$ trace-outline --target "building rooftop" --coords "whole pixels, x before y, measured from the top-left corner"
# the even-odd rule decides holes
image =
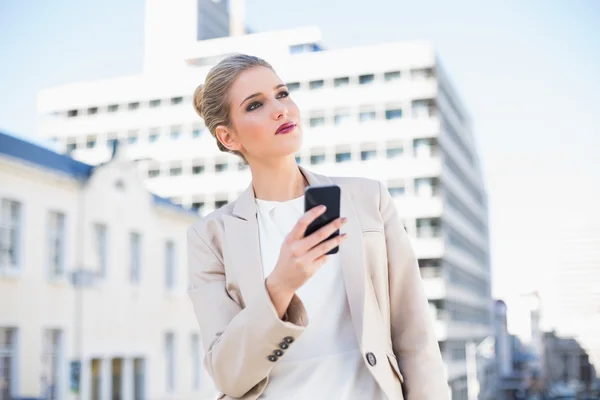
[[[66,175],[74,179],[87,181],[93,174],[95,167],[76,160],[68,156],[60,154],[36,144],[5,133],[0,131],[0,156],[11,158],[57,173]],[[172,202],[168,199],[152,194],[153,201],[156,205],[165,206],[186,213],[192,212],[179,205]]]

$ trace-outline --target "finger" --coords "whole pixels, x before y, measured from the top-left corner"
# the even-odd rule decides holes
[[[297,240],[303,237],[308,226],[321,215],[325,212],[326,208],[323,204],[319,206],[315,207],[305,213],[298,221],[288,236],[289,239],[293,240]]]
[[[299,252],[301,254],[308,251],[331,236],[334,232],[338,230],[346,223],[347,219],[345,218],[339,218],[329,223],[310,235],[302,239],[298,242]]]
[[[340,245],[346,238],[346,234],[341,234],[320,244],[312,249],[307,253],[305,257],[313,262],[321,257],[331,250]]]

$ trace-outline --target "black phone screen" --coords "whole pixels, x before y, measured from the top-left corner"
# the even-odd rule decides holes
[[[305,212],[319,205],[325,205],[327,208],[325,212],[321,215],[307,227],[305,234],[307,236],[313,233],[330,222],[340,217],[340,206],[341,190],[339,186],[335,185],[329,185],[325,186],[310,186],[305,191]],[[336,254],[340,248],[336,247],[326,254]],[[327,240],[339,235],[339,229],[330,236]]]

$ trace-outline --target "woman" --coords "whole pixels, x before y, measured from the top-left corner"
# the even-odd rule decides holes
[[[312,173],[298,166],[294,155],[301,148],[302,134],[300,113],[282,81],[266,61],[247,55],[233,55],[215,66],[194,94],[194,106],[217,142],[219,149],[239,155],[248,163],[252,176],[251,185],[238,199],[205,217],[188,230],[189,293],[200,327],[205,353],[205,365],[221,394],[220,398],[325,399],[374,399],[443,400],[449,398],[445,374],[416,260],[392,200],[385,187],[375,181],[359,178],[331,178]],[[336,184],[342,188],[341,217],[310,236],[302,237],[308,224],[325,210],[319,207],[303,213],[303,192],[308,185]],[[321,242],[340,227],[343,235]],[[338,254],[326,256],[327,251],[340,245]]]

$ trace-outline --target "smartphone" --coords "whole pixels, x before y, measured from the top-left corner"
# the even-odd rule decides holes
[[[308,236],[327,224],[340,217],[340,208],[341,190],[339,186],[335,185],[327,185],[323,186],[310,186],[305,189],[305,212],[317,206],[322,205],[326,205],[326,211],[322,214],[307,227],[304,236]],[[340,248],[336,246],[334,249],[330,250],[327,254],[336,254]],[[337,230],[328,238],[326,240],[333,238],[339,235],[339,230]]]

